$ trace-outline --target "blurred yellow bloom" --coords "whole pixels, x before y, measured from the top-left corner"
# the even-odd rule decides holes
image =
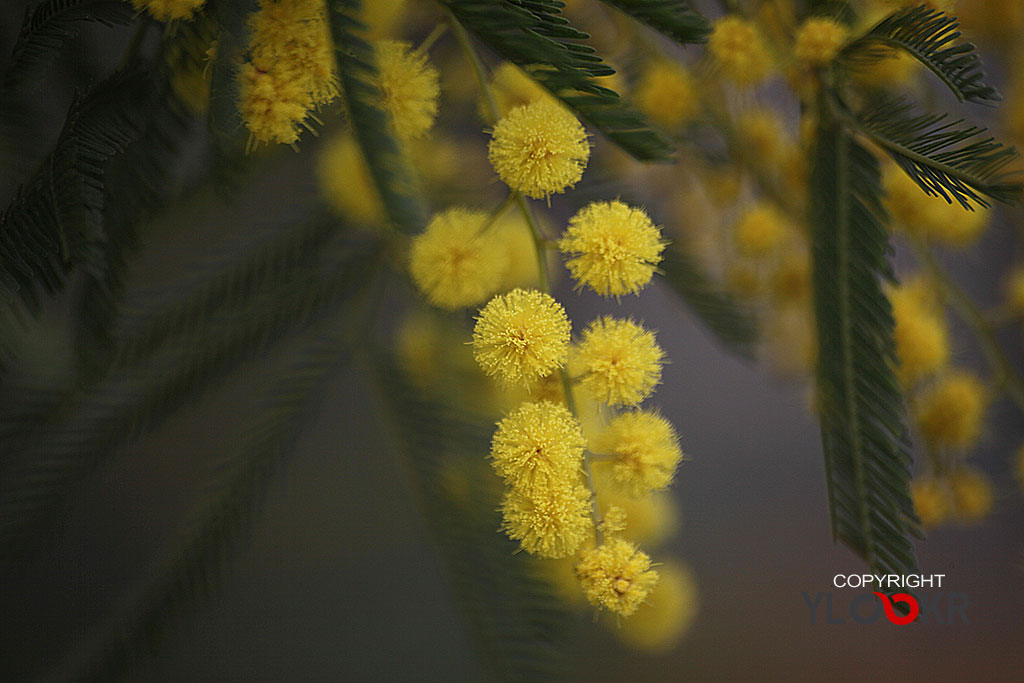
[[[960,521],[968,523],[980,521],[989,515],[992,509],[994,501],[994,493],[991,481],[983,472],[972,467],[962,466],[952,473],[949,478],[949,482],[955,515]]]
[[[653,588],[646,600],[629,619],[621,621],[613,631],[620,640],[639,650],[650,652],[664,652],[674,646],[684,637],[693,624],[699,610],[699,591],[695,576],[687,566],[673,562],[666,562],[658,567],[659,581]]]
[[[897,377],[904,386],[908,387],[945,367],[949,361],[950,351],[948,331],[939,309],[923,300],[914,287],[895,287],[889,293],[895,323],[894,338],[899,365],[896,369]]]
[[[196,12],[201,8],[206,0],[130,0],[137,11],[147,10],[158,21],[167,22],[177,20],[191,20]]]
[[[637,107],[656,123],[670,130],[681,127],[692,121],[700,112],[701,104],[696,85],[690,73],[683,65],[665,60],[657,60],[647,65],[635,90],[634,97]]]
[[[848,36],[847,28],[833,19],[826,17],[811,17],[804,22],[797,31],[794,49],[794,56],[799,60],[812,65],[821,65],[832,61],[844,44]]]
[[[385,219],[384,209],[358,144],[352,136],[346,133],[337,135],[326,142],[317,160],[317,178],[321,194],[333,210],[343,217],[364,224],[382,224]]]
[[[987,400],[987,392],[983,383],[974,375],[964,370],[951,370],[921,394],[916,405],[915,416],[918,428],[926,442],[935,447],[947,447],[957,449],[966,449],[974,445],[979,437]]]
[[[496,290],[503,277],[507,261],[501,242],[488,230],[482,230],[488,219],[485,212],[456,207],[436,214],[428,224],[424,232],[412,239],[410,253],[410,272],[415,283],[433,305],[450,310],[479,304]]]
[[[734,229],[734,238],[738,251],[745,256],[752,257],[762,257],[776,250],[781,244],[786,232],[788,220],[773,204],[762,202],[747,209],[739,219]]]
[[[683,455],[678,442],[678,437],[670,422],[657,413],[645,411],[629,411],[616,416],[609,424],[606,430],[590,441],[591,450],[597,454],[612,456],[610,478],[613,484],[636,497],[667,488],[672,481]]]
[[[740,85],[752,85],[765,79],[773,70],[772,60],[759,31],[753,23],[735,15],[728,15],[714,22],[714,31],[708,40],[708,52],[727,77]]]
[[[390,114],[395,131],[401,139],[408,141],[424,136],[432,127],[438,112],[440,90],[438,72],[427,60],[426,56],[412,49],[409,43],[383,39],[375,44],[379,83],[384,100],[384,107]]]

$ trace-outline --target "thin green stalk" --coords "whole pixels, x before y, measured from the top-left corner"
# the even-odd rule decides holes
[[[941,288],[946,300],[957,314],[974,332],[977,338],[982,352],[992,371],[994,381],[1014,403],[1020,411],[1024,414],[1024,381],[1016,371],[1011,361],[996,340],[994,332],[982,313],[970,298],[945,271],[925,244],[916,238],[911,238],[910,243],[918,259]]]
[[[445,8],[446,15],[455,37],[472,69],[485,104],[488,121],[493,124],[499,119],[497,104],[485,78],[484,67],[475,50],[465,29],[451,11]],[[517,207],[530,230],[537,262],[541,291],[551,294],[551,288],[545,251],[546,240],[524,196],[513,190],[509,197],[513,197]],[[601,523],[589,452],[585,451],[583,461],[584,473],[590,493],[590,514],[594,527],[596,541],[599,546],[603,543],[603,535],[600,529]],[[566,369],[562,367],[559,371],[566,404],[573,416],[579,419],[579,413],[575,402],[571,380]]]

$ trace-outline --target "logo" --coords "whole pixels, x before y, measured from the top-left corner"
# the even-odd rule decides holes
[[[880,592],[872,593],[879,598],[882,602],[886,617],[891,623],[898,625],[905,625],[914,621],[917,617],[920,611],[920,607],[916,599],[911,595],[907,593],[898,593],[894,594],[890,597]],[[898,615],[892,603],[899,602],[906,603],[909,607],[909,612],[905,615]]]

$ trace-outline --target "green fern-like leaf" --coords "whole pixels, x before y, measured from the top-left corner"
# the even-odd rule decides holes
[[[215,382],[290,334],[314,325],[362,289],[379,262],[379,245],[347,245],[341,254],[329,249],[318,268],[311,268],[305,278],[297,278],[275,292],[252,299],[236,309],[222,311],[203,326],[156,353],[146,355],[140,363],[114,367],[102,379],[67,396],[54,411],[31,424],[27,433],[0,425],[0,432],[12,435],[0,445],[0,546],[8,557],[30,545],[48,525],[60,517],[68,492],[126,441],[153,428],[211,388]],[[322,273],[329,259],[330,272]]]
[[[442,0],[457,20],[499,55],[517,65],[573,110],[585,121],[640,161],[667,161],[673,150],[671,143],[660,133],[653,129],[646,117],[623,103],[615,92],[598,84],[594,78],[614,73],[584,40],[588,35],[573,28],[560,13],[562,3],[552,0]]]
[[[710,277],[690,255],[675,247],[669,247],[661,266],[666,282],[690,310],[715,336],[725,347],[743,358],[753,358],[758,335],[756,323],[751,311],[747,310],[715,284]]]
[[[908,453],[902,396],[892,370],[895,359],[892,311],[882,289],[882,280],[892,278],[888,238],[881,201],[880,173],[877,160],[841,126],[825,119],[819,126],[812,177],[811,202],[814,295],[819,349],[817,394],[833,535],[865,560],[874,573],[908,573],[917,570],[910,534],[920,534],[908,490],[911,460]]]
[[[361,0],[333,0],[333,10],[329,15],[335,50],[337,68],[342,87],[342,95],[354,135],[360,147],[380,197],[390,220],[401,232],[412,235],[422,231],[426,223],[424,209],[418,193],[414,176],[391,129],[388,114],[381,108],[382,96],[376,83],[378,79],[373,48],[364,38],[365,27],[359,19],[362,6]]]
[[[78,299],[78,325],[75,331],[75,346],[83,373],[88,376],[101,372],[112,356],[114,347],[113,328],[120,300],[126,284],[126,269],[139,244],[139,228],[180,192],[179,166],[192,130],[193,117],[185,113],[177,103],[167,80],[152,67],[145,71],[152,96],[141,102],[131,118],[139,121],[140,133],[137,139],[112,161],[107,170],[107,195],[105,203],[104,223],[107,239],[102,247],[100,274],[88,273],[82,283]]]
[[[126,147],[139,133],[138,124],[129,116],[140,98],[146,99],[145,79],[142,72],[134,70],[115,73],[72,104],[56,146],[34,178],[20,190],[0,219],[0,291],[9,300],[16,296],[31,309],[37,308],[40,290],[52,293],[63,289],[68,271],[77,266],[101,274],[103,266],[102,246],[106,239],[103,217],[105,194],[104,172],[107,161]]]
[[[839,58],[851,61],[877,60],[889,54],[885,48],[896,48],[909,53],[937,75],[959,100],[986,105],[996,105],[1002,98],[994,87],[986,83],[979,56],[972,43],[957,43],[960,36],[958,19],[922,5],[900,11],[884,19],[864,35],[847,46]]]
[[[498,507],[502,486],[483,456],[489,450],[491,423],[457,408],[441,396],[428,395],[408,382],[394,360],[382,353],[375,360],[376,375],[408,463],[421,505],[452,579],[452,587],[465,618],[468,634],[488,665],[495,681],[531,681],[558,680],[562,672],[568,614],[546,581],[540,578],[534,560],[499,531],[501,523]]]
[[[344,333],[310,334],[275,380],[253,415],[241,445],[216,467],[216,476],[207,487],[207,501],[192,519],[177,552],[146,587],[134,607],[88,659],[73,681],[108,681],[129,675],[143,657],[154,654],[177,621],[216,591],[228,572],[231,561],[257,520],[270,485],[286,467],[296,441],[336,371],[350,360],[355,323]]]
[[[601,0],[606,4],[612,6],[682,45],[705,42],[712,30],[707,20],[684,0]]]
[[[95,22],[108,26],[129,24],[137,13],[126,0],[47,0],[26,11],[26,16],[11,55],[11,59],[3,79],[3,91],[26,84],[57,57],[65,43],[76,38],[81,22]],[[0,98],[0,114],[2,110],[2,98]]]
[[[886,100],[864,111],[856,119],[859,128],[890,155],[905,172],[919,184],[926,193],[959,203],[969,210],[972,202],[988,207],[985,196],[1007,203],[1017,203],[1024,188],[1019,175],[1005,172],[1006,166],[1019,157],[1014,148],[1005,146],[986,135],[986,129],[964,124],[963,120],[947,121],[946,115],[923,114],[911,115],[912,106],[901,101]]]

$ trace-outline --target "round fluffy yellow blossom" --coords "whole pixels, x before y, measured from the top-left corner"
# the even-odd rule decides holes
[[[501,243],[488,231],[481,231],[488,221],[488,213],[455,207],[435,215],[422,233],[412,239],[410,251],[410,272],[415,283],[433,305],[449,310],[476,305],[494,293],[503,276],[507,263]]]
[[[511,62],[503,62],[493,72],[491,76],[491,89],[499,115],[503,117],[516,108],[530,104],[540,99],[546,99],[553,100],[552,96],[540,85],[521,69]]]
[[[249,50],[251,63],[259,70],[273,73],[277,78],[294,83],[308,94],[313,106],[327,103],[338,95],[340,86],[335,70],[333,45],[327,20],[325,3],[321,0],[260,0],[259,9],[250,19],[250,31]]]
[[[300,130],[312,105],[312,99],[299,82],[286,78],[273,71],[262,71],[251,63],[244,63],[239,71],[239,111],[251,134],[251,145],[262,143],[272,143],[293,144],[298,141]]]
[[[647,599],[630,618],[619,623],[614,631],[618,638],[636,649],[649,652],[665,652],[683,639],[693,624],[699,609],[699,592],[694,574],[685,565],[669,562],[658,567],[659,581],[652,589]]]
[[[915,288],[898,287],[889,292],[895,322],[894,337],[899,364],[896,370],[898,379],[906,388],[946,366],[951,355],[947,328],[940,312],[922,298]]]
[[[762,202],[755,205],[745,211],[738,221],[734,229],[734,239],[738,250],[742,255],[750,257],[762,257],[776,250],[781,243],[785,235],[787,224],[787,219],[780,211],[771,204]]]
[[[952,502],[948,484],[943,480],[931,478],[913,480],[910,485],[910,491],[915,511],[922,524],[926,528],[933,528],[942,524],[950,518],[952,511]]]
[[[918,399],[915,412],[917,426],[925,440],[934,447],[945,447],[964,449],[971,447],[977,440],[980,434],[982,421],[987,401],[987,394],[984,384],[974,375],[964,370],[951,370],[923,392]]]
[[[605,608],[619,615],[631,616],[644,602],[658,581],[658,573],[651,569],[650,558],[631,543],[619,538],[613,538],[598,547],[585,551],[576,566],[576,573],[587,599],[593,606]]]
[[[958,520],[969,523],[980,521],[989,515],[992,509],[994,500],[994,493],[992,484],[989,478],[981,471],[971,467],[963,466],[954,471],[949,477],[949,484],[952,495],[954,513]]]
[[[530,385],[561,367],[567,360],[571,326],[562,306],[548,294],[535,290],[516,289],[505,295],[495,296],[479,313],[473,334],[474,356],[487,375],[497,377],[505,383]]]
[[[541,99],[529,104],[512,110],[495,125],[489,147],[489,159],[501,179],[512,189],[532,198],[544,198],[573,186],[580,180],[589,158],[590,148],[585,131],[573,115],[559,105],[546,99]]]
[[[772,174],[777,173],[777,167],[781,161],[786,147],[786,133],[784,125],[778,114],[769,109],[758,108],[747,111],[738,116],[735,123],[738,142],[737,152],[759,168],[766,169]]]
[[[591,450],[597,454],[612,456],[610,479],[613,484],[635,497],[639,497],[652,491],[666,489],[671,482],[683,455],[678,442],[678,437],[670,422],[657,413],[645,411],[624,412],[611,420],[607,429],[591,441]]]
[[[167,22],[175,20],[181,20],[190,21],[206,0],[132,0],[133,7],[140,12],[144,10],[148,11],[153,17],[159,21]]]
[[[567,229],[558,246],[567,259],[566,266],[579,286],[587,285],[604,296],[636,293],[649,282],[665,248],[660,231],[642,209],[631,207],[618,200],[607,202],[594,202],[583,208],[570,219]]]
[[[317,178],[321,194],[330,206],[342,217],[366,224],[382,224],[385,219],[384,209],[359,146],[351,135],[342,134],[334,137],[326,143],[317,160]]]
[[[660,383],[664,353],[656,342],[654,334],[629,320],[618,320],[606,316],[592,322],[584,332],[583,337],[573,357],[571,368],[572,374],[578,378],[582,389],[595,398],[609,405],[636,405],[650,395],[655,385]]]
[[[666,60],[656,60],[646,67],[637,86],[634,96],[637,107],[656,123],[668,129],[679,128],[691,122],[700,113],[700,101],[694,79],[686,68],[678,63]]]
[[[495,470],[508,485],[524,491],[539,491],[562,482],[578,480],[581,472],[585,443],[579,423],[569,410],[563,405],[545,401],[525,403],[499,422],[492,440],[490,456]]]
[[[797,32],[794,49],[794,56],[799,60],[814,65],[826,64],[834,59],[846,41],[848,36],[847,28],[832,18],[824,17],[810,17],[800,27]]]
[[[908,234],[954,247],[965,247],[976,241],[987,225],[991,210],[975,206],[973,211],[966,210],[956,202],[950,203],[945,198],[928,195],[894,163],[885,167],[883,174],[883,184],[886,194],[886,206],[894,220],[894,225]]]
[[[1024,266],[1018,265],[1011,270],[1006,280],[1007,305],[1010,311],[1017,315],[1024,315]]]
[[[395,132],[404,140],[412,140],[424,136],[433,125],[437,115],[440,91],[438,71],[427,61],[427,56],[411,49],[410,43],[383,39],[375,44],[379,84],[383,96],[385,109],[390,113]]]
[[[590,515],[590,491],[578,480],[570,482],[565,482],[535,491],[526,491],[516,488],[508,489],[502,503],[503,529],[511,539],[519,541],[523,549],[535,556],[548,559],[564,558],[576,552],[593,533],[593,525]]]
[[[751,85],[764,79],[772,72],[773,66],[771,58],[759,31],[753,23],[735,15],[728,15],[714,22],[714,31],[708,40],[708,52],[727,77],[740,85]]]

